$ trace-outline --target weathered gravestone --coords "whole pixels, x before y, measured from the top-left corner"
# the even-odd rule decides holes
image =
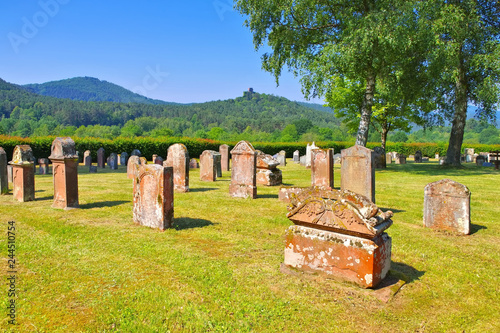
[[[5,151],[1,146],[0,149],[0,194],[6,194],[9,192],[8,183],[7,159],[7,156]]]
[[[86,150],[84,153],[83,162],[84,160],[84,165],[88,167],[92,164],[92,159],[90,150]]]
[[[402,154],[396,153],[395,164],[406,164],[406,155]]]
[[[189,163],[189,167],[190,169],[194,169],[199,168],[199,164],[195,158],[191,158],[193,159],[190,159]]]
[[[229,187],[229,192],[232,197],[253,198],[253,199],[257,197],[256,177],[256,167],[257,153],[251,144],[247,141],[239,141],[231,151],[232,168],[231,169],[231,183]]]
[[[78,156],[76,154],[74,141],[68,137],[58,137],[53,141],[49,158],[53,165],[54,200],[52,207],[64,209],[79,208],[78,187]]]
[[[317,149],[320,148],[316,146],[314,142],[311,145],[307,144],[306,151],[306,155],[305,166],[308,168],[312,167],[311,166],[311,152],[313,149]]]
[[[154,161],[154,164],[161,165],[165,164],[164,163],[164,161],[162,157],[161,156],[157,156]]]
[[[89,173],[97,173],[97,166],[91,165],[89,167]]]
[[[229,150],[229,146],[226,144],[222,144],[224,145],[219,146],[219,152],[221,156],[221,171],[229,171],[230,167]]]
[[[452,231],[464,234],[470,234],[470,200],[471,194],[468,188],[464,185],[449,179],[444,179],[426,185],[424,192],[424,214],[423,223],[425,227],[436,229]]]
[[[118,155],[115,153],[111,153],[109,157],[108,165],[110,169],[114,170],[118,169]]]
[[[286,152],[283,150],[281,150],[278,154],[277,159],[279,163],[280,166],[286,166]]]
[[[292,199],[287,216],[295,225],[288,228],[286,232],[284,259],[282,270],[286,272],[288,268],[310,273],[318,273],[325,276],[355,283],[364,288],[373,288],[383,280],[389,271],[391,263],[391,239],[384,231],[391,226],[393,213],[391,211],[383,212],[365,197],[349,191],[331,190],[304,196],[299,200],[300,194]]]
[[[385,169],[386,167],[386,159],[385,150],[381,147],[376,147],[373,149],[374,153],[373,155],[374,161],[374,165],[376,169]]]
[[[105,168],[106,159],[105,155],[105,151],[102,147],[97,150],[97,166],[100,168]]]
[[[49,174],[49,163],[50,163],[48,158],[41,158],[38,160],[39,166],[39,173],[40,175],[44,175]]]
[[[439,161],[439,165],[444,165],[446,161],[446,156],[441,156],[443,157],[440,157]]]
[[[298,163],[300,162],[300,154],[299,150],[295,150],[297,151],[294,151],[293,156],[293,162]]]
[[[474,148],[465,148],[465,161],[466,163],[470,163],[474,162]]]
[[[216,178],[218,178],[222,177],[221,157],[220,153],[214,151],[214,161],[216,169]]]
[[[388,164],[392,164],[392,154],[390,153],[386,153],[386,165]]]
[[[12,160],[8,163],[12,165],[13,189],[13,195],[14,199],[20,201],[20,202],[33,201],[35,197],[35,188],[34,167],[33,169],[34,159],[32,150],[29,145],[18,145],[14,148]]]
[[[304,156],[300,156],[299,162],[301,166],[305,166],[306,164],[306,155],[302,155]]]
[[[331,147],[330,149],[316,149],[312,150],[311,155],[311,185],[327,189],[333,189],[334,185],[334,161],[333,159],[334,151]]]
[[[185,145],[177,143],[170,146],[167,151],[167,156],[166,160],[163,164],[169,167],[173,167],[173,174],[174,190],[178,192],[189,192],[189,154],[187,149]]]
[[[417,150],[414,155],[414,162],[417,163],[422,163],[422,154],[420,150]]]
[[[135,149],[131,152],[131,156],[136,156],[140,157],[142,156],[140,150],[136,149]]]
[[[155,164],[157,164],[155,162],[157,157],[159,156],[157,154],[153,154],[152,157],[152,163]]]
[[[274,186],[282,184],[282,171],[277,168],[278,165],[280,165],[279,161],[274,158],[270,155],[262,152],[256,149],[257,154],[256,171],[256,184],[261,185],[270,186]]]
[[[136,174],[137,170],[137,167],[140,163],[140,157],[134,155],[129,158],[127,165],[127,177],[130,179],[135,179]]]
[[[129,156],[127,152],[122,152],[120,155],[120,165],[123,165],[124,166],[128,164],[128,162]]]
[[[215,151],[211,150],[205,150],[200,157],[200,180],[203,181],[208,181],[212,182],[216,180],[217,171],[216,170]]]
[[[373,151],[362,146],[356,145],[355,146],[341,150],[342,159],[341,166],[341,190],[348,190],[366,196],[370,201],[375,202],[375,172],[373,155],[374,155]]]
[[[173,167],[166,167],[155,164],[148,165],[144,164],[135,164],[136,174],[134,184],[133,220],[137,224],[159,229],[164,230],[171,227],[173,222],[174,208],[173,171]]]

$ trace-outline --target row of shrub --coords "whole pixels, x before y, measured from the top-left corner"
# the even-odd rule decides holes
[[[96,153],[99,148],[103,147],[108,155],[113,152],[117,153],[126,152],[130,153],[135,149],[141,150],[142,155],[150,159],[153,154],[165,157],[169,146],[175,143],[183,143],[187,148],[190,156],[196,158],[200,156],[204,150],[218,150],[220,145],[225,143],[233,147],[237,142],[224,142],[202,139],[172,137],[158,138],[141,137],[129,138],[119,137],[113,140],[94,138],[74,138],[76,149],[82,155],[85,150],[90,150],[94,161],[97,157]],[[55,138],[54,136],[25,138],[0,135],[0,147],[3,147],[9,157],[11,156],[15,145],[30,145],[36,157],[46,157],[50,155],[51,145]],[[441,156],[446,155],[448,145],[443,143],[392,143],[388,142],[386,148],[387,152],[395,151],[402,154],[411,155],[420,150],[423,156],[434,157],[437,152]],[[285,143],[268,143],[258,142],[253,144],[254,148],[273,155],[282,150],[286,151],[287,157],[292,157],[295,150],[299,150],[301,155],[305,155],[307,142]],[[343,149],[352,146],[352,142],[332,142],[317,142],[316,145],[321,148],[333,148],[335,153],[339,153]],[[486,152],[500,149],[500,145],[470,144],[462,148],[474,148],[476,152]],[[380,144],[368,142],[367,147],[372,149]]]

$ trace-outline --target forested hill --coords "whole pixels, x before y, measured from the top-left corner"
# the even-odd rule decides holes
[[[73,78],[39,84],[31,84],[23,85],[27,90],[41,95],[83,101],[93,101],[97,102],[102,101],[128,103],[133,102],[147,104],[177,104],[159,100],[151,99],[135,93],[115,84],[90,77],[76,77]]]
[[[244,96],[233,99],[186,105],[161,105],[130,103],[98,102],[83,102],[38,95],[28,91],[19,86],[8,83],[0,79],[0,119],[0,133],[28,136],[33,134],[34,130],[42,125],[46,125],[50,132],[57,126],[76,126],[102,125],[123,127],[127,122],[139,118],[148,118],[154,128],[164,127],[169,129],[175,134],[182,134],[188,129],[193,131],[218,127],[227,132],[242,132],[249,126],[256,131],[271,133],[277,130],[283,130],[287,125],[297,121],[304,120],[319,127],[334,128],[340,124],[339,120],[334,117],[332,113],[314,110],[282,97],[256,93],[245,93]]]

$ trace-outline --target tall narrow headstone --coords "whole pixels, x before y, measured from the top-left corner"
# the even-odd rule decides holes
[[[286,166],[286,152],[283,150],[281,150],[278,154],[278,161],[280,166]]]
[[[39,164],[39,173],[40,175],[44,175],[49,174],[49,159],[47,158],[41,158],[38,160]]]
[[[253,198],[257,198],[256,173],[256,167],[257,153],[251,144],[247,141],[239,141],[231,151],[232,168],[231,169],[231,183],[229,187],[229,192],[232,197]]]
[[[118,157],[116,153],[111,153],[109,157],[109,160],[108,165],[110,169],[114,170],[118,169]]]
[[[0,194],[6,194],[9,192],[8,183],[7,159],[7,157],[6,153],[2,147],[0,147]]]
[[[155,164],[146,165],[140,163],[137,167],[137,173],[134,186],[133,219],[135,223],[153,228],[164,230],[171,227],[173,222],[174,208],[173,171],[173,167],[166,167]]]
[[[406,164],[406,155],[402,154],[396,153],[395,162],[395,164]]]
[[[173,174],[174,190],[178,192],[189,192],[189,162],[190,160],[188,151],[185,145],[177,143],[172,145],[168,148],[166,161],[164,163],[165,166],[173,167]]]
[[[216,180],[217,171],[216,168],[215,153],[217,152],[210,150],[205,150],[200,157],[200,180],[205,181],[210,181],[212,182]]]
[[[137,173],[138,167],[140,164],[140,157],[136,156],[132,156],[128,159],[127,168],[127,177],[130,179],[135,179]]]
[[[342,160],[341,165],[341,190],[349,190],[367,197],[370,201],[375,202],[375,172],[373,155],[373,151],[363,146],[356,145],[341,151]]]
[[[20,202],[33,201],[35,197],[35,183],[33,163],[34,159],[32,150],[29,145],[18,145],[14,148],[12,161],[8,163],[12,165],[13,185],[13,195],[14,199],[20,201]]]
[[[229,171],[229,165],[230,161],[229,156],[229,146],[226,144],[222,144],[224,145],[219,146],[219,152],[221,156],[221,166],[222,172],[227,171]]]
[[[414,158],[414,162],[417,163],[422,163],[422,154],[420,150],[417,150],[415,153]]]
[[[105,151],[102,147],[97,150],[97,166],[100,168],[105,168],[106,157],[105,156]]]
[[[388,164],[392,164],[392,154],[390,153],[386,153],[386,165]]]
[[[376,147],[372,150],[374,151],[373,157],[374,155],[374,165],[376,169],[385,169],[386,167],[386,159],[385,150],[381,147]]]
[[[436,229],[458,232],[464,234],[469,234],[471,225],[470,216],[470,200],[471,194],[469,189],[464,185],[449,179],[443,179],[426,185],[424,192],[424,216],[423,223],[425,227]]]
[[[216,177],[218,178],[222,177],[222,167],[221,158],[221,154],[217,152],[214,152],[214,161],[216,169]]]
[[[299,150],[295,150],[297,151],[294,151],[293,156],[293,160],[295,163],[299,163],[300,161],[300,154]]]
[[[84,153],[83,162],[84,160],[84,165],[88,167],[92,164],[92,159],[90,150],[86,150]]]
[[[120,155],[120,165],[124,165],[123,166],[127,165],[129,157],[128,153],[126,152],[122,152]]]
[[[466,160],[465,161],[466,163],[470,163],[474,162],[474,148],[465,148],[465,156]]]
[[[311,151],[311,185],[327,189],[333,189],[334,185],[334,159],[333,161],[334,150],[331,148],[326,150],[320,149],[315,149]]]
[[[68,137],[58,137],[53,141],[49,158],[52,161],[53,167],[54,201],[52,207],[64,209],[79,208],[78,187],[78,156],[76,154],[74,141]]]

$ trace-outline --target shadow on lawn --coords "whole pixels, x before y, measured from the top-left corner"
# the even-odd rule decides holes
[[[480,230],[484,229],[488,229],[486,228],[488,227],[484,226],[471,223],[470,228],[470,233],[471,235],[476,233]]]
[[[442,166],[437,164],[421,163],[409,163],[411,164],[398,165],[394,165],[388,166],[387,170],[398,172],[403,172],[421,175],[444,176],[444,177],[461,176],[473,176],[489,174],[500,174],[499,170],[494,170],[493,168],[476,166],[471,163],[463,165],[459,167]]]
[[[257,194],[257,199],[265,199],[269,198],[274,199],[278,199],[278,194]]]
[[[406,283],[410,283],[420,279],[425,273],[425,271],[419,271],[413,267],[403,263],[391,261],[391,270],[401,274],[403,275],[400,278],[406,282]]]
[[[393,212],[393,213],[397,213],[406,212],[406,210],[403,210],[391,208],[384,207],[380,207],[378,208],[384,212],[388,211],[389,210]]]
[[[96,202],[84,204],[80,205],[80,209],[90,209],[95,208],[110,207],[117,206],[123,204],[131,202],[129,201],[104,201],[100,202]]]
[[[217,190],[217,188],[189,188],[189,192],[205,192],[210,191]]]
[[[187,217],[183,217],[179,218],[174,218],[173,227],[177,230],[181,230],[195,228],[199,228],[214,225],[212,222],[204,219],[195,219]]]

